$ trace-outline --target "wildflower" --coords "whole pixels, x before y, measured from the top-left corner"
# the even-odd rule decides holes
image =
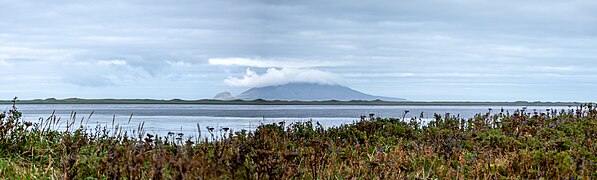
[[[292,151],[295,153],[298,151],[295,149]]]
[[[344,137],[342,140],[342,143],[345,143],[346,141],[346,139]]]
[[[460,166],[458,166],[458,171],[461,171],[462,169],[462,167]]]

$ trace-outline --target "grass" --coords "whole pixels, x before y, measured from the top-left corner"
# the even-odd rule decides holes
[[[34,122],[24,122],[16,106],[7,112],[0,114],[0,176],[9,179],[292,179],[350,179],[354,178],[377,179],[471,179],[475,178],[490,179],[596,179],[597,173],[597,108],[589,104],[570,110],[546,109],[540,112],[522,109],[514,112],[482,112],[473,118],[465,119],[447,114],[437,115],[429,124],[423,124],[420,118],[407,119],[397,118],[362,117],[355,123],[326,129],[314,122],[262,124],[253,132],[241,131],[232,133],[228,129],[198,128],[211,133],[209,137],[186,137],[182,134],[171,133],[161,138],[144,132],[142,123],[137,130],[128,132],[117,127],[97,127],[90,129],[80,126],[83,122],[74,119],[64,120],[54,116]],[[67,131],[54,130],[59,123],[65,123],[69,126]]]

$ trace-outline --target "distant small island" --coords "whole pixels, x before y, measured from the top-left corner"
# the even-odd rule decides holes
[[[534,102],[523,101],[507,102],[480,102],[464,101],[460,102],[428,101],[386,101],[378,100],[366,101],[362,100],[342,101],[333,100],[323,101],[294,101],[272,100],[265,100],[261,99],[253,100],[229,100],[229,101],[209,99],[191,100],[174,99],[168,100],[146,99],[90,99],[72,98],[62,99],[48,98],[46,99],[20,100],[17,101],[18,104],[211,104],[234,105],[383,105],[414,106],[577,106],[593,102],[542,102],[538,101]],[[0,104],[12,104],[12,100],[0,100]]]

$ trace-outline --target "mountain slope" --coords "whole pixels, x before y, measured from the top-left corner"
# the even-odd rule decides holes
[[[369,95],[341,85],[326,85],[311,83],[291,83],[283,85],[269,86],[256,88],[252,88],[234,97],[234,99],[251,100],[259,99],[270,100],[287,100],[310,101],[337,100],[343,101],[358,100],[371,100],[400,101],[404,101],[405,99]]]

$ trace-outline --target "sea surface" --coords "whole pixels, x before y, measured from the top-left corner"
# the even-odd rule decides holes
[[[538,107],[506,106],[502,107],[496,106],[393,106],[359,105],[197,105],[175,104],[21,104],[16,107],[23,113],[23,120],[37,122],[41,119],[46,119],[53,114],[60,120],[54,128],[65,131],[67,122],[74,122],[75,127],[83,126],[92,129],[99,126],[111,129],[117,126],[131,132],[138,129],[139,125],[143,124],[146,133],[157,134],[164,137],[168,132],[183,133],[187,137],[198,138],[201,130],[201,138],[210,136],[207,127],[213,127],[216,133],[223,128],[229,128],[235,131],[245,130],[252,131],[259,125],[263,123],[274,123],[283,122],[287,125],[293,122],[299,122],[312,121],[326,127],[338,126],[344,124],[352,123],[359,120],[361,116],[368,116],[373,113],[377,117],[384,117],[407,118],[418,117],[422,114],[425,121],[433,118],[435,113],[443,115],[448,113],[469,119],[478,113],[487,113],[491,107],[491,113],[509,112],[524,108],[528,111],[544,112],[548,109],[563,109],[572,108],[567,106],[554,107],[536,106]],[[7,111],[12,105],[0,105],[0,111]]]

